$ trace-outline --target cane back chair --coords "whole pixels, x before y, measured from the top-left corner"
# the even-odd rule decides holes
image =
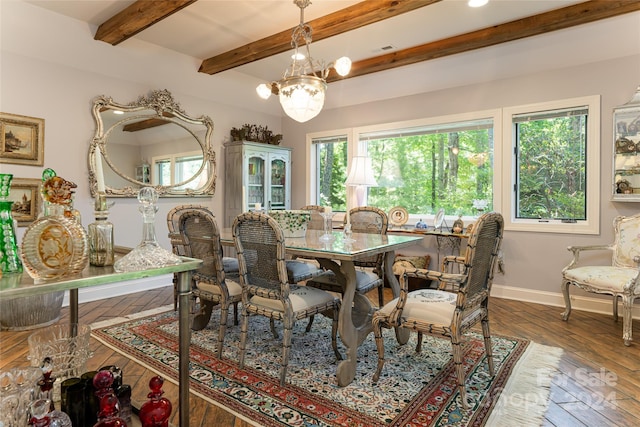
[[[483,215],[476,222],[471,232],[465,254],[461,259],[464,263],[463,273],[449,273],[420,269],[406,269],[400,280],[400,296],[387,304],[373,315],[372,323],[378,354],[378,365],[372,381],[377,384],[385,362],[385,351],[381,328],[408,328],[418,332],[416,352],[420,352],[424,333],[440,336],[450,337],[451,341],[460,399],[464,408],[468,408],[466,392],[462,342],[463,334],[477,323],[481,322],[490,376],[494,374],[488,312],[488,303],[494,272],[503,236],[503,217],[498,213],[491,212]],[[456,292],[432,289],[422,289],[407,293],[407,277],[416,277],[434,280],[455,285]]]
[[[614,243],[607,245],[581,246],[570,246],[566,248],[573,253],[573,259],[562,271],[563,278],[561,287],[564,297],[566,308],[562,315],[563,320],[568,321],[571,311],[571,302],[569,294],[569,286],[573,285],[592,293],[613,295],[613,319],[618,322],[618,298],[622,298],[623,310],[623,340],[625,345],[630,346],[632,339],[632,313],[634,300],[640,297],[640,214],[631,217],[620,216],[616,217],[613,222],[615,235]],[[579,257],[582,252],[595,250],[610,251],[612,259],[611,265],[585,266],[579,266]]]
[[[280,374],[280,384],[284,386],[292,338],[292,330],[296,321],[320,313],[329,312],[333,313],[332,334],[332,344],[337,360],[342,359],[337,347],[337,331],[340,300],[329,293],[321,290],[289,283],[287,273],[285,259],[285,242],[282,230],[276,221],[267,214],[249,212],[241,214],[235,218],[232,228],[233,237],[239,261],[242,296],[240,359],[240,368],[244,367],[248,329],[249,315],[261,315],[273,320],[281,321],[283,325],[282,354]]]
[[[234,277],[233,273],[237,269],[237,259],[223,257],[219,230],[213,214],[205,207],[196,205],[183,205],[172,208],[168,214],[168,221],[171,225],[169,234],[174,252],[182,253],[186,256],[201,259],[204,264],[193,273],[193,295],[200,300],[200,310],[193,316],[192,329],[201,330],[209,323],[214,305],[220,305],[221,310],[219,328],[217,356],[221,357],[226,329],[229,308],[233,303],[234,309],[234,324],[238,325],[238,304],[241,300],[241,287],[238,281],[237,271]],[[225,272],[225,268],[231,272],[228,277]]]

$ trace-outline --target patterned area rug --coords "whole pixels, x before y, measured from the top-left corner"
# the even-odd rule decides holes
[[[223,407],[255,425],[267,426],[426,426],[539,425],[548,405],[549,383],[555,372],[562,349],[543,346],[522,339],[496,336],[492,337],[496,373],[495,377],[489,377],[483,350],[484,345],[480,334],[470,334],[465,346],[465,368],[468,372],[467,393],[474,401],[473,408],[464,411],[459,403],[450,340],[425,336],[421,354],[415,354],[416,334],[412,334],[408,345],[398,347],[393,331],[385,330],[386,364],[377,386],[372,386],[371,379],[377,363],[377,353],[372,333],[358,349],[358,366],[355,380],[347,387],[337,387],[335,377],[337,363],[330,345],[330,320],[320,316],[316,318],[311,332],[305,333],[306,321],[300,321],[295,326],[286,387],[279,386],[278,376],[281,344],[270,332],[268,320],[258,316],[250,318],[249,343],[243,371],[238,368],[239,326],[228,327],[222,361],[215,358],[218,312],[214,311],[210,324],[203,331],[193,331],[190,352],[191,390],[206,400]],[[171,311],[150,316],[119,319],[123,323],[108,325],[92,325],[92,336],[112,348],[176,383],[178,376],[178,329],[177,314]]]

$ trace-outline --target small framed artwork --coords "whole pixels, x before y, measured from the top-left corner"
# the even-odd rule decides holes
[[[18,226],[24,227],[30,225],[40,214],[42,200],[40,195],[39,188],[42,181],[39,179],[17,178],[13,178],[9,194],[9,200],[14,202],[11,208],[12,212],[11,215],[17,222]]]
[[[18,115],[8,113],[0,112],[0,163],[5,163],[41,166],[44,164],[44,119]]]

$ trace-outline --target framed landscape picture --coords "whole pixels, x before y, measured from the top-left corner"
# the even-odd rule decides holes
[[[9,200],[14,202],[11,208],[12,212],[12,216],[17,222],[19,226],[28,226],[38,217],[41,209],[41,197],[39,192],[39,188],[41,181],[40,179],[13,178],[9,194]]]
[[[0,163],[7,163],[40,166],[44,165],[44,119],[18,115],[8,113],[0,112]]]

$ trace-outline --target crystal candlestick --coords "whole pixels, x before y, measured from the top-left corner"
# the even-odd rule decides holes
[[[352,237],[352,233],[353,235],[352,228],[350,222],[348,222],[344,225],[343,234],[343,242],[348,243],[352,243],[356,241]]]
[[[320,241],[326,242],[330,242],[334,240],[334,237],[332,233],[332,223],[333,213],[324,211],[319,214],[323,217],[323,224],[324,234],[320,237]]]
[[[140,271],[152,268],[158,268],[170,265],[181,264],[181,259],[169,251],[161,247],[157,242],[154,223],[155,219],[155,215],[158,209],[157,205],[158,195],[154,188],[148,187],[144,187],[139,191],[138,200],[140,204],[139,211],[141,212],[143,221],[143,233],[142,242],[127,255],[115,262],[114,269],[118,272],[123,272]]]

